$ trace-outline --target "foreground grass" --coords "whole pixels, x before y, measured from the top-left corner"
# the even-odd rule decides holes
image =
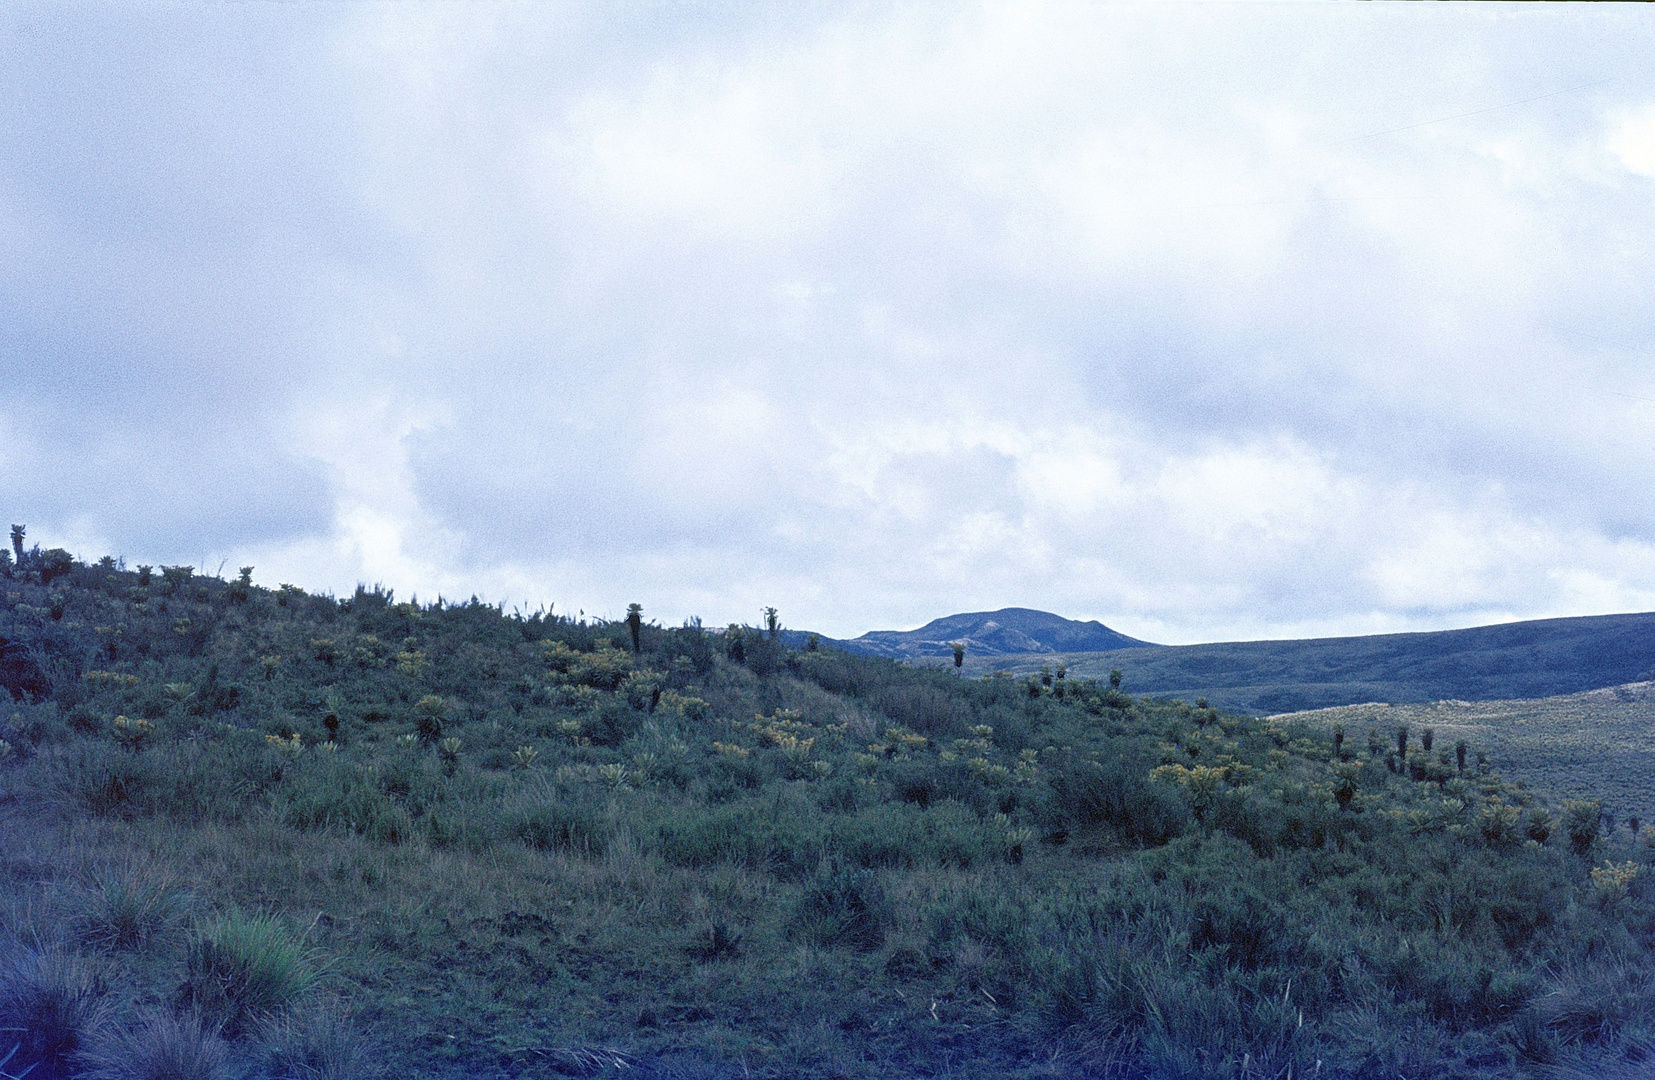
[[[1398,753],[1310,726],[1222,715],[1199,704],[1133,699],[1107,684],[1063,677],[967,679],[829,652],[786,651],[771,633],[513,618],[485,605],[400,605],[378,591],[334,599],[98,566],[43,583],[23,574],[4,583],[0,637],[28,646],[0,773],[0,935],[10,958],[0,982],[0,1021],[43,1075],[188,1076],[872,1076],[1461,1077],[1604,1075],[1638,1066],[1655,1036],[1649,850],[1598,830],[1597,806],[1553,804],[1442,747]]]

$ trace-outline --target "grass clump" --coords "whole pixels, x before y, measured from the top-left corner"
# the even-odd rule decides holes
[[[259,1026],[260,1044],[257,1051],[259,1074],[272,1080],[370,1080],[381,1075],[374,1048],[351,1023],[347,1014],[335,1003],[330,1003],[268,1018]]]
[[[155,1012],[140,1020],[133,1028],[105,1033],[80,1057],[84,1071],[78,1074],[86,1080],[232,1080],[230,1048],[212,1025],[205,1024],[196,1013]]]
[[[85,906],[77,920],[81,938],[90,944],[116,950],[141,948],[154,939],[176,928],[190,906],[192,898],[165,874],[151,870],[127,870],[104,874],[85,894]]]
[[[277,917],[234,910],[196,928],[186,951],[186,978],[178,993],[180,1006],[195,1010],[231,1035],[241,1034],[251,1023],[273,1017],[295,1006],[323,977],[323,967],[315,950],[309,949]]]
[[[59,1080],[73,1075],[76,1058],[113,1013],[107,981],[100,971],[81,957],[15,946],[0,959],[0,1055],[9,1058],[6,1067],[13,1076],[27,1075],[33,1080]]]

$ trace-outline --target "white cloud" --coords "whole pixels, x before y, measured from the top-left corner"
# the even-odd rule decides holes
[[[167,561],[227,550],[281,580],[346,591],[357,581],[614,613],[636,598],[658,617],[750,618],[773,602],[791,622],[842,635],[1006,603],[1044,607],[1158,640],[1394,629],[1646,606],[1655,592],[1649,419],[1627,396],[1648,393],[1654,113],[1630,81],[1591,82],[1644,64],[1633,14],[1376,8],[1026,5],[826,10],[403,5],[226,10],[202,25],[142,11],[46,20],[42,49],[0,43],[0,92],[9,141],[0,151],[0,361],[12,376],[0,420],[19,519]]]
[[[1655,179],[1655,103],[1622,115],[1609,135],[1608,146],[1628,170],[1643,177]]]

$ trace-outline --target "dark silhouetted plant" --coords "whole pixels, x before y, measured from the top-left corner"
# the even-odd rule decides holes
[[[641,653],[641,605],[637,603],[630,603],[628,607],[625,621],[630,633],[634,654]]]

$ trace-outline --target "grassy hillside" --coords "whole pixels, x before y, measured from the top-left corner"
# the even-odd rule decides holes
[[[1093,653],[966,658],[967,673],[1003,670],[1022,676],[1061,663],[1075,676],[1099,678],[1116,668],[1125,671],[1127,688],[1136,693],[1185,698],[1205,697],[1224,708],[1262,715],[1367,702],[1414,703],[1447,699],[1482,700],[1536,698],[1626,684],[1647,677],[1655,666],[1655,612],[1519,622],[1451,631],[1338,638],[1145,647]]]
[[[835,651],[788,650],[771,634],[513,617],[482,603],[415,605],[362,589],[345,600],[161,570],[55,564],[29,556],[0,583],[0,634],[10,688],[0,780],[0,1071],[39,1077],[997,1076],[1380,1077],[1634,1076],[1655,1035],[1655,902],[1648,847],[1599,832],[1596,805],[1553,804],[1451,754],[1390,756],[1321,730],[1129,696],[1091,679],[968,678]]]
[[[1626,829],[1628,818],[1655,822],[1655,683],[1642,683],[1538,699],[1477,702],[1446,701],[1417,705],[1358,705],[1296,714],[1290,719],[1328,729],[1341,726],[1364,745],[1372,728],[1388,741],[1399,726],[1406,725],[1418,736],[1432,730],[1435,742],[1449,747],[1462,738],[1481,748],[1507,772],[1558,798],[1599,798],[1618,829]]]

